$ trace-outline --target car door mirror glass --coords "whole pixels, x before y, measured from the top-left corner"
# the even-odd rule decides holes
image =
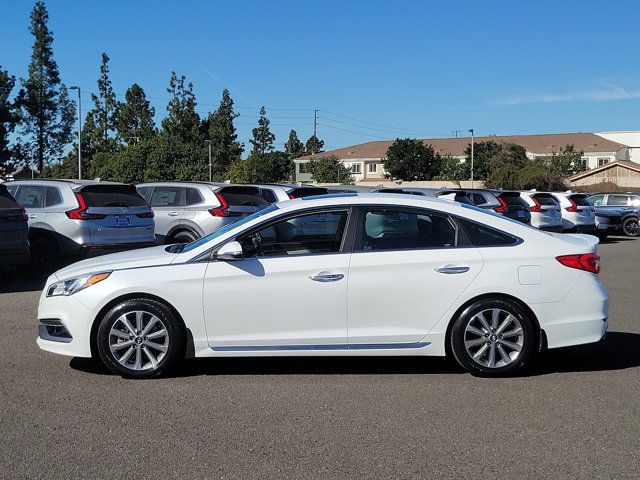
[[[231,261],[242,260],[244,256],[242,247],[240,243],[236,241],[232,241],[225,244],[214,254],[214,258],[218,260],[225,261]]]

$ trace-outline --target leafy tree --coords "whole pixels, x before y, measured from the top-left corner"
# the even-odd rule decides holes
[[[491,161],[501,150],[500,144],[494,141],[484,141],[474,143],[474,180],[486,180],[490,173],[490,165]],[[471,145],[469,144],[465,150],[465,169],[469,172],[465,175],[465,179],[470,178],[471,158]]]
[[[53,36],[47,25],[48,13],[45,4],[41,1],[37,1],[32,11],[29,31],[35,37],[27,79],[21,79],[22,88],[18,95],[21,119],[21,134],[27,139],[26,148],[28,154],[36,159],[38,171],[43,172],[45,161],[50,162],[59,159],[65,146],[71,141],[73,125],[75,118],[74,103],[70,101],[66,87],[61,82],[57,64],[53,58],[52,44]]]
[[[222,98],[218,109],[209,116],[208,121],[208,138],[211,142],[212,164],[212,172],[214,177],[221,179],[229,169],[233,162],[240,159],[245,146],[239,142],[235,127],[233,121],[240,115],[235,113],[233,107],[234,103],[228,90],[224,89],[222,93]]]
[[[383,164],[385,169],[392,178],[401,179],[406,181],[425,180],[430,180],[439,173],[441,158],[439,154],[435,152],[431,145],[425,145],[421,140],[405,138],[407,139],[398,139],[389,147],[383,160]]]
[[[134,83],[125,93],[125,102],[119,103],[117,110],[116,122],[117,137],[128,145],[131,145],[154,136],[156,132],[154,120],[155,110],[147,99],[143,88]]]
[[[319,183],[334,183],[349,184],[353,182],[353,178],[351,172],[338,157],[334,155],[320,157],[318,160],[313,160],[309,162],[309,171],[311,172],[313,180]]]
[[[313,155],[318,153],[322,151],[324,146],[324,141],[319,139],[317,136],[313,135],[305,142],[306,153],[309,155]]]
[[[434,178],[434,180],[444,180],[457,182],[469,179],[469,166],[464,162],[462,162],[457,158],[450,155],[443,155],[441,158],[440,166],[438,174]]]
[[[106,53],[102,53],[100,70],[100,74],[97,82],[98,88],[98,94],[92,93],[91,98],[94,104],[94,108],[87,113],[87,121],[83,130],[86,134],[86,138],[90,149],[94,152],[110,152],[117,149],[117,142],[115,138],[118,105],[109,75],[109,58]]]
[[[227,179],[234,183],[252,183],[252,178],[249,171],[249,161],[240,159],[233,162],[230,166],[226,174]]]
[[[269,126],[270,122],[266,116],[266,110],[264,106],[260,110],[260,117],[258,121],[258,127],[252,129],[253,138],[250,141],[253,147],[252,148],[251,155],[260,154],[264,154],[273,150],[273,146],[275,139],[275,135],[270,131]]]
[[[15,77],[11,75],[0,67],[0,177],[5,176],[9,171],[10,167],[9,162],[14,157],[17,147],[11,143],[10,136],[14,131],[19,119],[14,103],[8,100],[15,85]]]
[[[582,159],[584,152],[576,150],[573,144],[567,144],[557,153],[554,152],[549,160],[549,173],[562,176],[569,176],[585,170],[587,168]]]
[[[292,129],[289,134],[288,140],[284,146],[285,152],[293,159],[297,158],[306,154],[305,146],[299,139],[296,131]]]
[[[252,154],[245,160],[238,160],[234,161],[227,172],[227,176],[233,183],[275,183],[289,180],[293,176],[294,168],[293,162],[285,152],[279,151],[262,154]]]
[[[176,73],[172,71],[169,87],[166,91],[170,94],[171,98],[167,106],[168,115],[162,121],[162,130],[165,135],[171,136],[183,142],[204,143],[204,139],[200,136],[200,119],[195,109],[197,104],[193,90],[193,85],[189,82],[185,87],[185,76],[177,77]]]

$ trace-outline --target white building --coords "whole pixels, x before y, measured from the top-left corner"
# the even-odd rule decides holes
[[[492,141],[518,144],[525,148],[529,158],[546,157],[558,152],[567,144],[572,144],[577,151],[582,151],[584,162],[588,169],[595,168],[616,160],[624,160],[640,163],[640,131],[629,131],[627,132],[577,133],[475,137],[475,142]],[[312,181],[307,164],[311,160],[325,156],[334,155],[341,159],[345,165],[351,169],[355,182],[380,182],[384,176],[382,161],[393,140],[374,141],[320,153],[313,156],[307,156],[296,159],[296,181]],[[423,139],[424,143],[432,146],[434,150],[442,155],[450,155],[465,161],[465,151],[470,143],[470,137]]]

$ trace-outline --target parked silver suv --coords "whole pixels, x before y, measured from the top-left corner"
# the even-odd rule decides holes
[[[136,185],[137,190],[151,206],[155,214],[155,232],[159,240],[168,243],[189,243],[226,225],[234,222],[265,207],[269,204],[262,196],[259,188],[255,186],[202,182],[156,182]]]
[[[5,184],[8,190],[26,211],[29,218],[29,237],[32,263],[35,271],[44,275],[56,268],[61,256],[86,256],[93,253],[152,245],[155,241],[153,213],[149,206],[132,185],[118,183],[78,180],[57,180],[36,179],[12,181]]]

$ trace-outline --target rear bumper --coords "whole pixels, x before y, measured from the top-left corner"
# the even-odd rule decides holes
[[[576,225],[572,227],[568,228],[563,228],[563,232],[566,233],[574,233],[595,234],[596,232],[596,228],[595,224],[589,224],[585,225]]]

